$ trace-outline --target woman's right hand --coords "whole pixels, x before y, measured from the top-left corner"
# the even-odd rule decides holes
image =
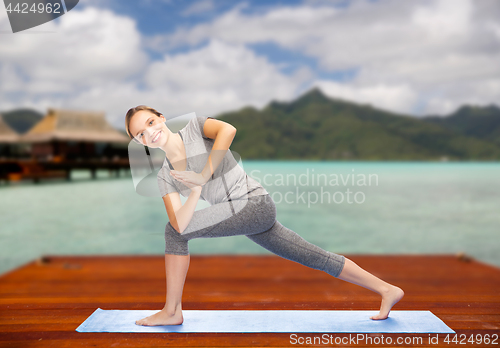
[[[190,182],[180,179],[176,179],[186,186],[192,190],[190,191],[197,191],[201,193],[202,189],[202,186],[198,185],[199,184],[194,184]]]
[[[171,170],[171,174],[174,178],[182,183],[193,191],[197,191],[198,189],[200,193],[205,182],[199,178],[202,178],[201,174],[193,172],[193,171],[184,172],[180,172],[173,170]],[[187,181],[191,179],[193,180],[191,181]]]

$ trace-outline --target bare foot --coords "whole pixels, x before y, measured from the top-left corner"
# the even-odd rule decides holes
[[[396,303],[402,299],[404,295],[404,291],[400,288],[396,286],[391,286],[382,296],[382,301],[380,311],[377,315],[375,315],[369,318],[375,320],[380,320],[387,319],[389,313],[391,309]]]
[[[148,317],[136,321],[135,324],[145,326],[152,326],[175,325],[179,325],[183,323],[183,319],[182,312],[178,311],[174,314],[167,314],[166,310],[164,309]]]

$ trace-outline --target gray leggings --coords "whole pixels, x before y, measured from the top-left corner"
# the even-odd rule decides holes
[[[188,227],[181,233],[177,232],[168,221],[165,230],[165,238],[166,246],[164,254],[189,255],[188,241],[195,238],[208,238],[244,235],[259,245],[277,255],[289,260],[294,261],[311,268],[323,271],[335,277],[339,275],[344,267],[345,257],[325,250],[307,241],[293,231],[286,227],[276,220],[276,206],[270,194],[250,197],[246,200],[235,200],[214,205],[194,212]]]

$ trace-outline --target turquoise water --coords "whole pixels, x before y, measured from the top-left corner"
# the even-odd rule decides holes
[[[498,250],[500,231],[500,163],[406,162],[350,162],[246,161],[242,164],[248,174],[263,184],[277,204],[279,221],[309,241],[327,250],[342,254],[397,254],[456,253],[462,250],[480,261],[500,266]],[[57,255],[128,254],[164,254],[163,232],[168,219],[162,198],[143,197],[135,193],[131,177],[109,178],[104,171],[98,174],[98,180],[92,180],[87,172],[73,172],[71,182],[59,181],[45,182],[38,185],[27,183],[0,186],[0,274],[45,254]],[[270,254],[244,236],[219,238],[190,240],[190,254]],[[209,205],[200,201],[197,210]],[[319,177],[328,180],[317,183]]]

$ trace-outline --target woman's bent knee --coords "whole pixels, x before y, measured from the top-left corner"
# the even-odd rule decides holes
[[[165,254],[180,255],[188,255],[189,253],[188,245],[188,241],[178,232],[173,228],[169,222],[166,226],[165,231]]]

